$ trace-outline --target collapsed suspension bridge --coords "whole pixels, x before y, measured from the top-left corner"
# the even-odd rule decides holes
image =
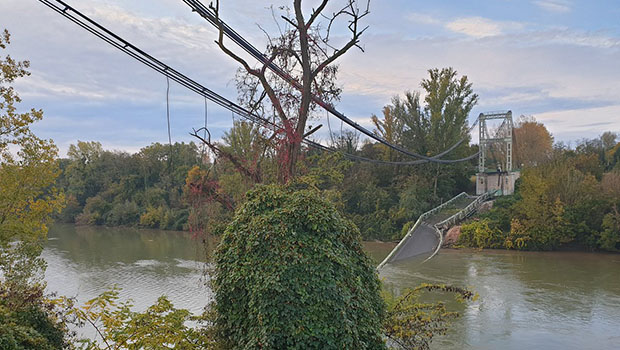
[[[443,243],[443,237],[448,229],[467,218],[477,211],[482,203],[498,195],[512,194],[514,190],[514,185],[521,172],[512,170],[512,148],[514,135],[512,127],[512,111],[483,113],[478,118],[480,124],[479,143],[481,148],[478,171],[476,178],[476,189],[477,197],[462,193],[437,207],[421,215],[398,244],[379,265],[376,269],[380,269],[387,264],[427,254],[429,254],[428,260],[437,254]],[[488,123],[494,119],[500,122],[499,126],[492,132],[488,129]],[[485,165],[491,160],[495,162],[497,171],[487,171]],[[494,157],[491,151],[495,148],[500,148],[499,157]]]
[[[119,36],[61,0],[38,0],[42,3],[79,26],[138,61],[197,94],[229,110],[233,113],[274,132],[283,131],[281,127],[268,119],[260,116],[225,98],[171,67]],[[405,259],[429,252],[436,254],[443,240],[442,231],[473,213],[483,201],[497,192],[485,186],[486,192],[476,198],[463,193],[422,215],[396,247],[378,267],[382,267],[387,263]],[[330,113],[362,134],[400,153],[416,159],[412,161],[386,161],[366,158],[358,155],[350,154],[323,145],[310,139],[305,134],[302,141],[308,146],[327,152],[337,152],[352,160],[391,165],[417,165],[431,162],[441,164],[450,164],[468,161],[477,157],[484,161],[485,153],[478,152],[462,159],[445,159],[441,158],[454,150],[469,137],[464,136],[453,145],[437,155],[427,156],[416,153],[389,142],[350,119],[314,94],[312,100]],[[295,88],[301,91],[302,85],[220,19],[216,12],[196,0],[182,0],[192,9],[249,54]],[[472,131],[483,115],[481,114],[472,125],[467,134]],[[193,135],[198,136],[196,130]]]

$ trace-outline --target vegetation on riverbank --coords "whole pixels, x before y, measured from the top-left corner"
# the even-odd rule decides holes
[[[271,144],[255,125],[237,121],[216,146],[228,156],[211,159],[196,144],[151,145],[134,154],[104,150],[99,142],[79,142],[69,148],[68,158],[59,160],[63,172],[56,183],[66,194],[69,203],[57,220],[89,225],[123,225],[178,230],[207,230],[212,233],[221,233],[234,212],[245,200],[245,193],[257,183],[267,184],[279,182],[277,145]],[[413,167],[393,166],[350,161],[339,155],[331,155],[309,148],[301,150],[297,176],[305,179],[314,178],[318,187],[329,192],[332,203],[359,227],[363,238],[388,240],[400,237],[401,229],[409,222],[415,221],[420,214],[461,192],[472,190],[473,161],[454,164],[424,164]],[[477,98],[466,76],[460,77],[451,69],[433,69],[422,83],[426,96],[422,102],[418,92],[407,92],[404,97],[395,96],[383,110],[383,117],[372,116],[376,133],[387,140],[421,154],[434,155],[464,139],[449,155],[453,158],[461,158],[475,153],[478,146],[470,146],[467,117]],[[410,160],[378,143],[361,142],[358,134],[346,132],[331,135],[331,147],[354,155],[385,161],[403,161]],[[252,168],[240,172],[238,164],[245,164]]]
[[[471,292],[455,287],[425,285],[400,297],[391,296],[387,307],[380,293],[380,283],[373,265],[362,250],[359,232],[353,223],[341,215],[337,208],[344,205],[336,185],[344,180],[343,170],[350,166],[337,156],[326,158],[296,149],[301,140],[285,143],[285,177],[279,170],[263,177],[282,163],[282,153],[266,159],[261,170],[247,168],[239,160],[245,156],[243,144],[253,149],[265,140],[258,136],[244,142],[228,142],[231,149],[219,169],[222,173],[211,172],[216,166],[201,161],[193,144],[153,145],[142,150],[138,156],[103,151],[97,142],[80,142],[70,147],[68,160],[57,161],[54,142],[39,139],[30,132],[29,125],[42,118],[41,110],[17,115],[14,106],[20,99],[7,84],[26,74],[27,62],[16,62],[8,58],[0,63],[1,112],[0,127],[0,344],[0,348],[10,350],[43,349],[149,349],[310,348],[316,349],[355,348],[359,349],[418,348],[427,349],[433,337],[446,332],[446,324],[457,315],[448,311],[442,303],[420,303],[418,298],[421,291],[440,291],[454,294],[462,300],[473,299]],[[201,317],[194,317],[187,310],[177,309],[163,296],[144,312],[132,312],[130,302],[119,302],[118,290],[107,292],[76,309],[68,299],[45,295],[43,277],[45,263],[39,256],[53,215],[63,220],[85,224],[130,225],[139,222],[141,226],[178,229],[185,225],[199,233],[214,229],[208,219],[215,217],[227,225],[216,255],[214,282],[215,304]],[[455,81],[456,71],[430,71],[448,85],[460,83],[458,91],[470,91],[466,78]],[[77,340],[68,327],[86,324],[95,328],[98,339]],[[455,126],[455,138],[462,134],[466,112]],[[3,50],[10,39],[5,31],[0,46]],[[388,125],[375,118],[379,130],[387,130]],[[251,131],[254,126],[241,123],[236,127]],[[203,321],[199,327],[188,326],[187,321]],[[435,171],[434,192],[438,190],[439,174]],[[308,156],[307,161],[291,161],[301,155]],[[243,134],[233,128],[231,139]],[[369,145],[370,150],[386,151],[375,145]],[[219,217],[217,208],[226,209]],[[272,148],[274,155],[283,149]],[[262,182],[282,184],[266,186]]]
[[[53,186],[59,171],[56,163],[57,149],[53,142],[37,137],[30,128],[33,123],[42,119],[43,111],[34,109],[20,114],[17,109],[21,99],[11,85],[17,79],[28,75],[29,61],[17,61],[8,56],[0,57],[0,349],[18,350],[33,349],[51,350],[61,349],[68,345],[69,334],[63,311],[50,296],[44,294],[45,284],[42,280],[45,263],[39,256],[48,227],[52,223],[51,215],[59,212],[64,204],[64,195]],[[0,52],[4,51],[10,43],[10,34],[6,30],[0,33]]]
[[[616,143],[616,134],[606,133],[597,139],[581,141],[573,150],[559,145],[548,151],[547,156],[534,165],[526,166],[523,170],[514,196],[497,199],[492,209],[487,213],[479,215],[473,221],[462,226],[461,234],[458,244],[482,248],[500,248],[526,250],[582,249],[595,250],[620,251],[620,143]]]

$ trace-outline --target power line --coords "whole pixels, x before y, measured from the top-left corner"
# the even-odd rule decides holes
[[[168,137],[170,148],[172,148],[171,137],[170,116],[170,105],[169,100],[170,86],[170,82],[168,77],[166,77],[167,88],[166,89],[166,109],[167,127]]]
[[[269,120],[255,114],[209,89],[167,65],[104,27],[61,0],[38,0],[58,13],[107,43],[154,70],[194,92],[242,117],[274,131],[282,131],[281,127]],[[384,161],[375,160],[338,151],[305,138],[303,142],[307,145],[324,151],[342,153],[349,159],[379,163],[384,163]],[[446,164],[466,161],[472,158],[472,156],[454,160],[448,160],[429,158],[406,162],[392,162],[389,164],[400,165],[414,165],[423,164],[431,161]],[[445,150],[442,154],[448,153]]]
[[[183,0],[193,11],[197,13],[215,27],[220,30],[231,40],[260,62],[264,64],[271,70],[294,87],[301,91],[303,90],[301,84],[288,74],[238,33],[224,22],[210,9],[197,0]],[[407,150],[400,146],[393,144],[378,136],[369,130],[365,128],[338,111],[331,105],[314,94],[311,96],[313,101],[341,120],[367,136],[384,145],[397,151],[412,157],[426,160],[431,162],[444,163],[453,163],[459,160],[440,160],[439,157],[448,153],[466,140],[463,138],[450,148],[448,152],[444,152],[440,155],[432,156],[426,156]]]

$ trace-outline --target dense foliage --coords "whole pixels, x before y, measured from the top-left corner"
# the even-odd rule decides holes
[[[620,230],[618,210],[620,206],[620,143],[616,144],[616,136],[611,133],[605,133],[599,139],[581,141],[574,149],[568,149],[560,145],[556,146],[546,159],[539,159],[536,165],[524,168],[517,193],[512,197],[496,201],[494,207],[490,212],[480,216],[480,219],[463,226],[459,244],[484,248],[501,248],[531,250],[550,250],[564,248],[599,249],[613,251],[620,251]]]
[[[143,350],[161,350],[176,349],[181,350],[204,349],[213,349],[213,342],[209,332],[193,327],[188,326],[188,321],[202,322],[204,318],[192,316],[188,310],[175,308],[165,296],[160,297],[155,304],[151,305],[143,312],[131,311],[131,301],[119,302],[119,289],[114,288],[85,303],[82,307],[72,309],[70,314],[74,315],[78,324],[88,324],[96,330],[96,336],[91,339],[82,339],[79,344],[81,349],[88,350],[110,349]]]
[[[385,346],[381,337],[381,323],[384,317],[385,306],[379,294],[380,285],[371,262],[363,251],[358,231],[352,223],[342,217],[330,202],[326,200],[315,189],[297,190],[272,185],[259,187],[248,193],[247,200],[238,211],[225,233],[215,255],[215,270],[213,278],[213,289],[215,294],[216,326],[220,339],[226,342],[226,348],[261,349],[383,349]]]
[[[461,315],[457,312],[450,311],[444,302],[426,302],[422,301],[423,294],[432,294],[436,297],[438,293],[445,294],[453,294],[459,302],[477,299],[477,295],[468,290],[452,286],[432,284],[423,284],[413,289],[405,291],[401,296],[395,297],[384,290],[384,295],[388,308],[387,316],[384,322],[384,334],[393,348],[407,350],[428,350],[432,341],[436,336],[446,334],[451,321]]]
[[[67,159],[60,160],[64,173],[58,181],[70,201],[60,220],[82,224],[125,225],[170,229],[185,229],[220,233],[231,218],[233,210],[245,201],[245,193],[258,183],[268,184],[279,182],[277,147],[261,133],[258,126],[236,120],[232,128],[216,146],[222,152],[211,161],[193,144],[175,144],[171,150],[167,145],[154,144],[133,155],[106,151],[96,142],[79,142],[71,147]],[[409,222],[415,221],[421,213],[461,192],[472,189],[470,178],[474,170],[473,163],[446,165],[427,164],[414,167],[402,167],[350,162],[339,156],[330,156],[312,149],[304,149],[297,168],[301,178],[315,177],[320,182],[319,187],[334,194],[329,198],[359,227],[364,239],[391,239],[400,237],[402,228]],[[422,83],[426,96],[421,102],[419,93],[409,92],[403,97],[396,97],[384,109],[382,117],[373,116],[376,133],[394,143],[402,145],[421,154],[434,155],[463,140],[448,157],[461,158],[476,153],[476,146],[469,146],[467,116],[477,99],[466,77],[459,77],[453,69],[433,69]],[[360,144],[358,135],[351,132],[330,134],[331,146],[346,152],[369,158],[394,161],[409,160],[380,144],[368,142]]]
[[[68,345],[68,333],[60,309],[44,292],[45,284],[41,282],[45,264],[39,257],[42,242],[46,236],[48,226],[51,222],[51,214],[56,213],[63,207],[64,195],[52,186],[59,172],[55,159],[58,151],[52,141],[40,139],[30,130],[31,124],[43,118],[42,111],[33,109],[24,113],[17,112],[17,105],[22,101],[11,84],[17,79],[28,75],[29,61],[19,62],[8,56],[0,57],[0,349],[13,350],[40,349],[44,350],[61,349]],[[6,30],[0,34],[0,50],[4,51],[10,42],[10,34]]]
[[[71,338],[67,326],[67,310],[63,305],[44,293],[45,285],[42,281],[45,264],[37,255],[39,251],[37,246],[24,244],[13,248],[0,250],[0,349],[7,350],[28,350],[32,349],[51,350],[61,350],[69,347]]]
[[[104,151],[100,143],[78,141],[77,145],[71,145],[68,152],[68,158],[59,160],[63,173],[58,180],[58,185],[64,189],[69,203],[59,218],[60,221],[92,225],[105,225],[116,226],[123,225],[176,230],[186,228],[189,211],[183,196],[183,188],[188,171],[201,162],[201,153],[195,144],[176,143],[172,145],[154,144],[143,148],[134,155],[123,152]]]

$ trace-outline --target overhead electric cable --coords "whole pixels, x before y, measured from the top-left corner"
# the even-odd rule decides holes
[[[197,13],[215,27],[220,30],[231,40],[260,62],[264,64],[271,70],[298,90],[303,91],[303,86],[286,72],[275,64],[275,63],[219,18],[213,11],[197,0],[183,0],[193,11]],[[397,151],[412,157],[426,160],[431,162],[444,163],[454,163],[460,160],[443,160],[438,158],[450,151],[434,156],[426,156],[407,150],[400,146],[393,144],[378,136],[374,133],[360,125],[335,109],[332,105],[324,101],[316,95],[312,94],[311,99],[316,103],[344,122],[367,136],[384,145]],[[466,139],[463,138],[448,150],[452,151]]]
[[[333,148],[336,143],[335,144],[333,133],[331,127],[330,121],[329,112],[326,111],[326,115],[328,127],[330,139],[332,143],[332,146]]]
[[[203,139],[207,139],[208,119],[208,104],[206,96],[204,99],[204,128]],[[203,164],[205,159],[206,151],[207,146],[204,143],[201,148],[201,164]]]
[[[170,105],[169,101],[170,85],[169,77],[166,76],[167,87],[166,90],[166,108],[167,128],[169,144],[170,148],[172,148],[171,137],[170,116]]]
[[[261,117],[251,112],[198,83],[192,79],[172,68],[104,27],[61,0],[38,0],[53,10],[104,41],[154,70],[194,92],[244,118],[275,131],[282,130],[280,126],[269,120]],[[379,163],[383,162],[341,152],[322,145],[308,139],[303,139],[304,143],[310,146],[324,151],[342,153],[349,159]],[[406,162],[393,162],[390,164],[409,165],[415,165],[427,163],[428,159],[421,159],[416,161]],[[466,158],[451,160],[434,159],[433,161],[441,163],[454,163],[470,160],[471,156]]]

